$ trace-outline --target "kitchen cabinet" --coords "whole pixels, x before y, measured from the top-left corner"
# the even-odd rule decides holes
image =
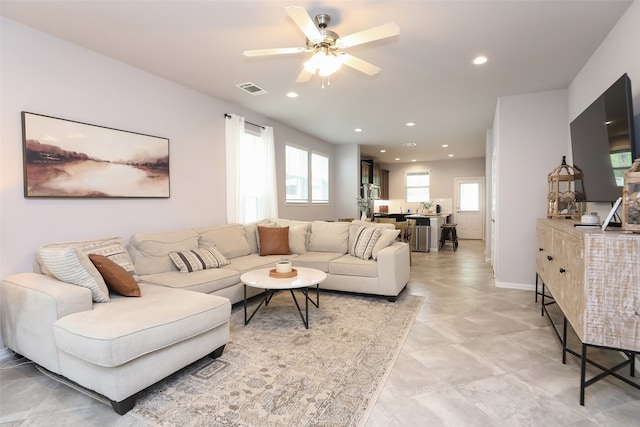
[[[385,200],[389,200],[389,170],[382,169],[380,172],[380,199]]]

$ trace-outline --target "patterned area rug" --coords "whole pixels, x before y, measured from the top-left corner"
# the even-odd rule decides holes
[[[231,337],[222,356],[216,360],[205,358],[187,367],[148,389],[140,398],[130,414],[155,426],[356,426],[364,423],[378,396],[417,314],[423,298],[419,296],[402,294],[394,304],[383,298],[324,292],[320,294],[320,309],[309,304],[310,329],[305,329],[289,293],[282,292],[274,296],[268,307],[262,307],[248,325],[244,326],[244,313],[241,305],[233,310],[231,320]],[[254,300],[250,309],[258,304]]]

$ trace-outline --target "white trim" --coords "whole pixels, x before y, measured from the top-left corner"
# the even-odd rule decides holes
[[[508,282],[496,281],[495,284],[496,287],[500,288],[515,289],[520,290],[535,291],[535,286],[534,284],[524,283]]]

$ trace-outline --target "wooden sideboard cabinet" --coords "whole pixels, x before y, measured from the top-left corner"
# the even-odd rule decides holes
[[[583,344],[640,352],[640,234],[626,234],[619,231],[602,231],[598,228],[576,228],[572,220],[539,219],[537,225],[537,250],[536,271]]]

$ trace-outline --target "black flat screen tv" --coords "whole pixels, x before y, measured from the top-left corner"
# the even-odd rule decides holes
[[[640,142],[635,139],[631,84],[629,77],[625,73],[614,83],[584,111],[570,123],[573,165],[581,170],[583,175],[582,184],[583,188],[576,188],[578,201],[614,203],[622,194],[623,174],[632,164],[634,159],[640,156]]]

